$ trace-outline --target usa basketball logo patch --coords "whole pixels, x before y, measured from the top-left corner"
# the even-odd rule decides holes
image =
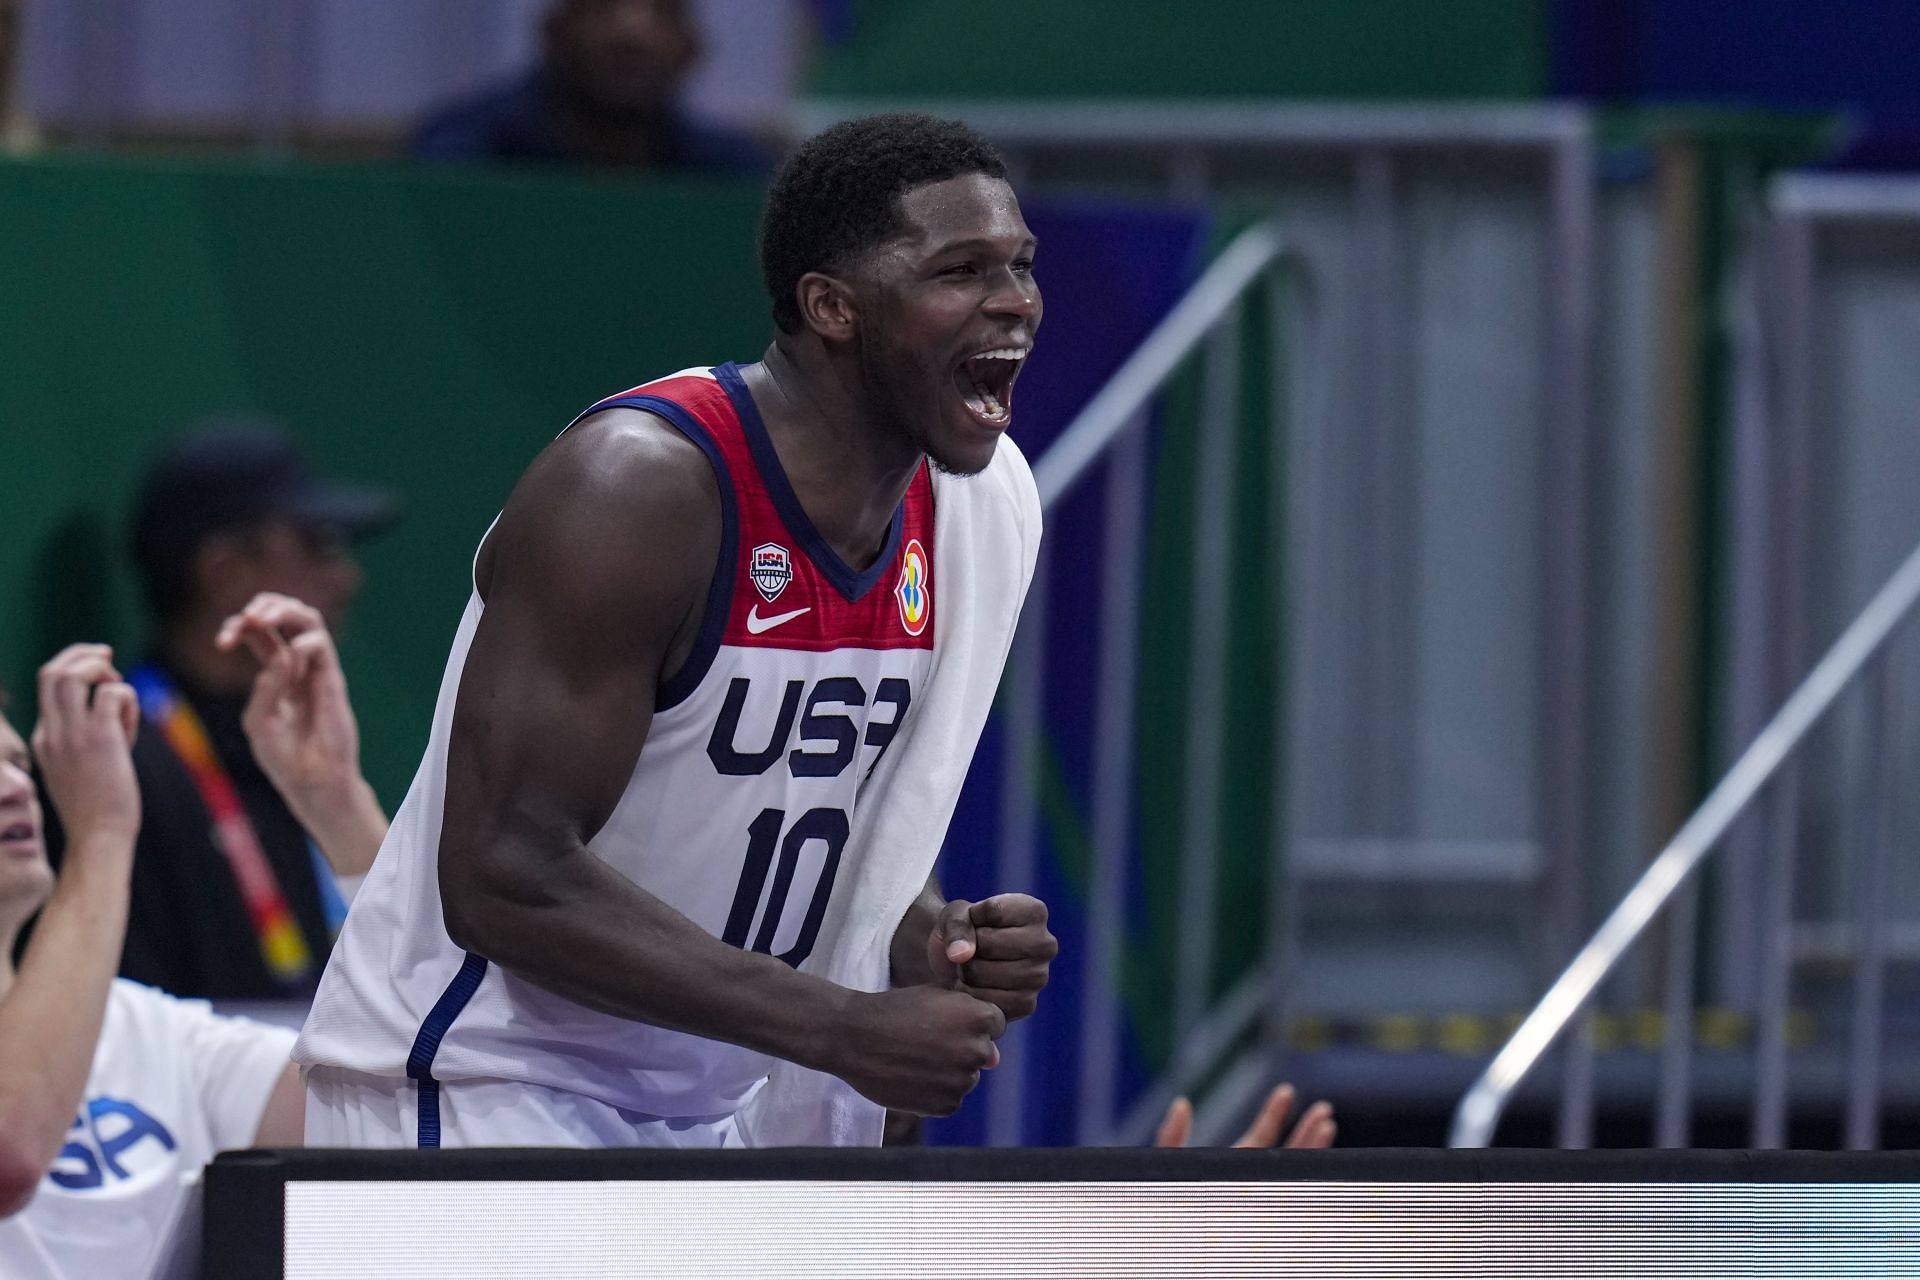
[[[793,574],[789,550],[778,544],[767,543],[754,547],[750,553],[749,574],[756,588],[768,603],[774,602],[792,580]]]
[[[918,636],[923,632],[930,613],[931,599],[927,555],[918,539],[909,539],[903,552],[900,577],[894,593],[898,604],[903,627],[909,635]]]

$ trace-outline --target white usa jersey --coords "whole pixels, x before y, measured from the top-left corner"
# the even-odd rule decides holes
[[[699,634],[688,660],[659,688],[650,731],[622,798],[588,847],[603,861],[722,940],[807,969],[827,906],[863,873],[842,856],[871,809],[862,786],[908,718],[931,665],[937,580],[932,485],[924,462],[894,515],[885,549],[870,568],[856,573],[825,542],[802,511],[736,366],[675,374],[592,406],[639,408],[669,421],[705,451],[718,478],[723,510],[723,540]],[[431,1145],[425,1103],[439,1081],[521,1081],[575,1093],[652,1117],[713,1117],[732,1113],[767,1075],[772,1060],[748,1049],[591,1011],[454,946],[444,927],[437,871],[450,728],[464,660],[484,608],[476,593],[465,610],[442,683],[427,753],[334,949],[294,1057],[301,1063],[420,1082],[422,1145]]]

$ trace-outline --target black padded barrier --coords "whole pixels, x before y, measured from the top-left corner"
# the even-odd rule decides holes
[[[1602,1151],[1391,1149],[1296,1151],[1105,1149],[779,1149],[748,1151],[590,1151],[525,1149],[363,1151],[316,1149],[258,1150],[221,1154],[207,1169],[203,1210],[204,1276],[221,1280],[283,1280],[286,1186],[300,1181],[560,1181],[743,1180],[889,1182],[1206,1182],[1305,1181],[1357,1183],[1920,1184],[1920,1152],[1873,1153],[1607,1150]]]

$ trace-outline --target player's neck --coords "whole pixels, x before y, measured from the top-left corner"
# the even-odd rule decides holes
[[[852,381],[824,355],[793,352],[776,341],[760,363],[743,371],[786,476],[814,526],[848,565],[863,570],[883,550],[892,517],[923,457],[897,433],[872,420]]]

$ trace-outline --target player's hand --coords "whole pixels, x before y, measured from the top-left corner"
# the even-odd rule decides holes
[[[68,832],[68,845],[76,851],[90,843],[89,837],[106,836],[130,850],[141,823],[141,800],[130,752],[140,724],[137,696],[112,663],[112,650],[105,645],[79,644],[64,649],[40,669],[38,677],[39,720],[32,737],[33,754],[54,805]]]
[[[956,986],[996,1006],[1011,1022],[1033,1014],[1039,993],[1049,981],[1051,960],[1058,954],[1058,941],[1047,928],[1048,910],[1040,900],[1025,894],[1003,894],[977,902],[950,900],[942,911],[928,940],[928,962],[938,985]]]
[[[1006,1019],[997,1007],[968,993],[920,984],[877,993],[853,993],[849,1019],[836,1047],[841,1059],[828,1068],[864,1096],[888,1108],[923,1115],[951,1115],[979,1081],[982,1072],[997,1066],[1001,1058],[995,1041],[1005,1032]]]
[[[1232,1146],[1239,1148],[1272,1148],[1280,1145],[1287,1118],[1296,1099],[1292,1085],[1282,1083],[1271,1092],[1251,1125]],[[1283,1145],[1295,1149],[1325,1149],[1333,1144],[1337,1131],[1330,1103],[1319,1101],[1308,1107]],[[1155,1146],[1171,1148],[1185,1147],[1191,1134],[1193,1111],[1190,1101],[1183,1096],[1172,1103],[1156,1135]]]
[[[268,778],[297,811],[304,801],[319,805],[336,803],[360,782],[358,729],[335,648],[320,612],[294,598],[274,593],[261,593],[223,623],[215,638],[222,651],[245,647],[261,665],[241,721],[253,753]]]

